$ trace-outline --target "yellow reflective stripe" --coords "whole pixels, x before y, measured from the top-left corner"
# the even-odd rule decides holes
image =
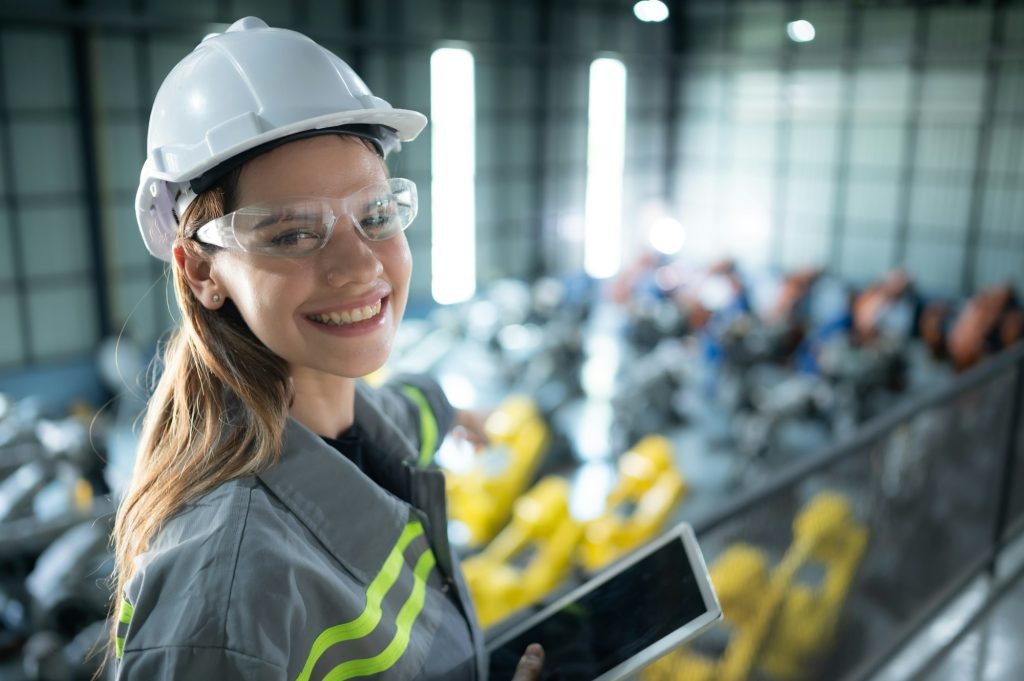
[[[134,614],[134,608],[125,598],[122,601],[119,619],[119,622],[123,624],[129,624]]]
[[[401,536],[367,591],[366,604],[362,613],[353,620],[326,629],[315,640],[310,653],[297,681],[308,681],[318,659],[328,648],[343,641],[363,637],[374,629],[382,616],[381,604],[384,597],[397,580],[404,562],[404,552],[411,542],[423,533],[423,527],[417,520],[407,524]]]
[[[413,386],[405,385],[401,388],[403,393],[410,397],[418,406],[420,413],[420,428],[421,444],[418,465],[423,468],[429,465],[431,461],[438,442],[438,425],[428,401],[422,392]]]
[[[396,620],[397,628],[395,637],[383,651],[374,657],[349,661],[337,666],[325,677],[323,681],[339,681],[381,673],[393,666],[407,648],[411,635],[411,630],[425,602],[426,579],[436,563],[433,554],[429,549],[418,560],[414,571],[415,577],[415,585],[407,601],[402,607]]]
[[[122,599],[118,622],[122,625],[129,625],[134,613],[134,608],[126,599]],[[122,659],[125,642],[125,636],[115,636],[116,650],[116,659]]]

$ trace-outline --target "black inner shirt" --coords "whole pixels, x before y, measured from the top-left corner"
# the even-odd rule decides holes
[[[324,441],[338,451],[355,464],[358,468],[369,476],[369,472],[364,464],[364,448],[363,441],[357,426],[353,424],[337,438],[332,438],[325,436],[320,436]]]
[[[411,503],[411,491],[407,473],[400,462],[395,462],[376,450],[373,444],[355,423],[336,438],[320,435],[324,441],[356,465],[365,475],[382,488],[407,503]]]

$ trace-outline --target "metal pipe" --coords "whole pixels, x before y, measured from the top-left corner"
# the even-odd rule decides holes
[[[3,50],[0,50],[0,141],[0,162],[4,166],[3,179],[4,205],[7,210],[11,260],[13,276],[13,287],[16,294],[21,342],[21,364],[31,364],[35,359],[32,350],[31,318],[29,312],[27,274],[25,270],[25,251],[21,236],[21,223],[19,207],[19,196],[15,182],[16,173],[14,163],[13,140],[8,102]]]
[[[554,62],[543,49],[551,44],[554,30],[554,4],[543,0],[534,0],[533,5],[536,19],[535,44],[542,49],[531,59],[534,69],[534,107],[531,113],[533,129],[533,162],[532,183],[534,215],[532,234],[531,274],[537,275],[559,270],[562,264],[556,255],[560,250],[556,241],[557,230],[548,218],[555,213],[549,209],[550,190],[549,185],[554,174],[546,160],[547,149],[558,136],[552,130],[557,120],[548,100]]]
[[[778,72],[780,76],[781,88],[776,100],[775,153],[771,215],[772,213],[772,234],[770,250],[770,262],[776,268],[783,269],[783,251],[788,210],[788,190],[790,183],[790,159],[793,122],[793,108],[791,98],[793,78],[793,64],[796,52],[796,43],[792,40],[785,40],[779,58]],[[801,0],[787,0],[785,5],[791,19],[800,16],[802,4]]]
[[[902,165],[899,182],[899,191],[896,214],[896,232],[894,239],[893,257],[891,263],[894,268],[906,265],[912,206],[912,201],[917,170],[917,153],[920,134],[925,62],[924,54],[927,47],[929,28],[928,24],[927,9],[924,5],[918,5],[915,9],[914,44],[910,62],[911,70],[911,82],[908,100],[908,109],[904,125],[905,135],[904,139]]]
[[[84,194],[86,201],[86,223],[89,236],[89,256],[92,267],[92,286],[97,313],[98,329],[100,338],[110,335],[112,330],[106,257],[104,246],[100,202],[102,193],[97,174],[98,162],[94,114],[92,60],[88,44],[89,36],[85,29],[75,29],[71,36],[71,57],[74,76],[75,98],[81,159],[80,169],[82,174]]]
[[[856,100],[855,77],[858,53],[861,46],[863,19],[862,5],[858,3],[848,3],[847,10],[846,31],[842,56],[842,97],[843,103],[839,114],[835,169],[833,180],[833,191],[831,237],[829,256],[829,269],[833,272],[841,272],[843,239],[847,224],[846,217],[854,118],[852,113]]]
[[[989,45],[986,58],[982,112],[979,123],[979,133],[974,162],[974,170],[961,274],[961,292],[967,295],[974,293],[978,283],[976,273],[988,174],[995,124],[995,113],[1000,73],[1000,62],[994,56],[1005,42],[1007,15],[1005,2],[997,1],[990,18],[991,23]]]
[[[679,155],[678,146],[682,108],[679,101],[684,71],[681,61],[676,58],[686,50],[686,15],[682,10],[682,4],[677,4],[670,18],[670,52],[674,58],[667,64],[666,91],[666,106],[662,120],[665,130],[665,138],[664,155],[662,159],[662,193],[670,209],[674,212],[678,202]]]

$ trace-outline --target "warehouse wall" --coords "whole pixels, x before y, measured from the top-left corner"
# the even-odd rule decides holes
[[[651,217],[663,208],[680,217],[688,231],[687,255],[700,262],[731,254],[750,264],[777,266],[823,265],[856,282],[865,282],[902,262],[929,293],[957,295],[1010,277],[1024,284],[1024,67],[1024,3],[893,3],[744,0],[682,3],[664,25],[634,21],[627,3],[603,0],[505,2],[501,0],[313,0],[298,3],[112,0],[0,4],[0,316],[0,372],[87,357],[101,336],[122,332],[148,345],[168,329],[171,318],[162,265],[144,253],[132,209],[152,97],[167,71],[205,34],[246,13],[308,32],[352,63],[377,93],[397,105],[430,112],[429,54],[442,44],[469,47],[477,62],[477,266],[480,285],[501,277],[578,271],[581,267],[587,140],[588,67],[593,58],[613,52],[627,67],[628,113],[623,245],[626,261],[644,244]],[[428,132],[393,158],[392,169],[421,185],[421,216],[408,234],[415,258],[412,312],[430,306],[431,144]],[[785,23],[801,16],[818,27],[815,41],[798,45],[785,37]]]
[[[664,61],[670,26],[639,24],[621,3],[593,0],[553,3],[541,0],[513,3],[491,0],[312,0],[302,3],[255,1],[162,3],[136,0],[94,0],[85,3],[0,4],[0,311],[0,371],[88,356],[101,336],[122,332],[148,345],[168,330],[172,317],[162,264],[147,255],[137,232],[133,206],[151,102],[165,74],[206,34],[245,14],[256,14],[271,24],[304,30],[352,64],[376,93],[396,105],[430,113],[430,55],[438,46],[453,45],[470,48],[476,60],[477,116],[477,259],[480,285],[500,277],[579,269],[582,261],[581,231],[586,164],[588,71],[591,60],[611,49],[628,63],[629,127],[626,216],[643,197],[665,193],[659,181],[667,158],[664,112],[670,66]],[[421,187],[421,214],[408,234],[415,262],[411,306],[414,312],[430,304],[431,147],[430,129],[391,160],[392,173],[414,179]]]
[[[1021,3],[768,2],[743,0],[731,3],[690,3],[687,67],[679,102],[683,110],[678,150],[681,175],[676,202],[690,230],[692,252],[705,260],[730,253],[751,264],[780,266],[825,265],[854,282],[866,282],[902,263],[926,291],[941,295],[968,294],[984,286],[1009,279],[1024,286],[1024,7]],[[818,31],[813,42],[798,44],[785,37],[785,23],[799,17],[811,21]]]

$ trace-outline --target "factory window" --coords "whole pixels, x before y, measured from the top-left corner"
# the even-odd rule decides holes
[[[600,58],[593,61],[590,68],[590,88],[588,112],[587,175],[585,202],[584,267],[589,275],[598,278],[610,277],[618,271],[621,262],[623,180],[626,112],[625,102],[626,82],[626,68],[620,60],[609,58]]]
[[[475,221],[475,120],[474,61],[472,54],[463,49],[441,48],[431,55],[432,182],[431,186],[432,224],[432,296],[439,304],[450,304],[467,300],[474,294],[476,286]]]
[[[4,330],[0,335],[0,366],[16,366],[79,356],[90,351],[99,335],[94,264],[89,256],[89,234],[82,168],[70,40],[58,31],[6,30],[0,34],[0,167],[0,251],[0,310],[4,315]]]

